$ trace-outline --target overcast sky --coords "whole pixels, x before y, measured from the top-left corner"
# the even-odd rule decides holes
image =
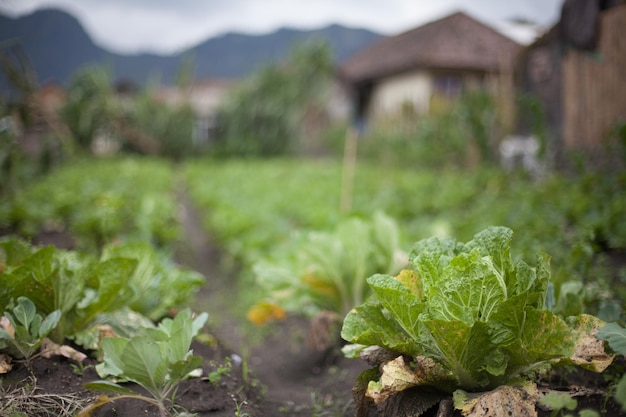
[[[118,53],[151,52],[164,54],[177,52],[214,36],[230,31],[256,34],[269,32],[283,26],[307,29],[317,28],[333,23],[337,23],[352,27],[366,28],[388,35],[393,35],[454,12],[461,10],[486,23],[496,26],[512,18],[526,18],[548,28],[558,20],[562,0],[311,0],[307,1],[289,0],[0,0],[0,13],[11,16],[19,16],[44,7],[56,7],[68,11],[79,19],[94,41],[102,47]]]

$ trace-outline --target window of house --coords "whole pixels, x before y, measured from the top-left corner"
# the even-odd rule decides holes
[[[459,96],[461,93],[463,85],[462,80],[460,76],[452,75],[437,75],[434,80],[434,93],[441,96],[453,98]]]

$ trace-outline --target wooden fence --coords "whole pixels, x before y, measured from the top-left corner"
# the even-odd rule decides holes
[[[563,129],[563,139],[565,147],[569,149],[597,149],[604,144],[619,121],[626,123],[626,4],[605,11],[601,17],[599,44],[595,52],[586,52],[570,49],[565,54],[562,65],[563,82],[562,87]]]

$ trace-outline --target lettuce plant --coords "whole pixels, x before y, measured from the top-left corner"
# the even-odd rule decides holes
[[[380,381],[371,381],[366,394],[376,401],[383,401],[389,396],[413,386],[430,386],[448,394],[457,390],[482,391],[531,377],[536,373],[558,364],[578,364],[597,371],[603,370],[612,360],[590,335],[603,323],[598,319],[584,314],[564,320],[545,307],[550,287],[549,257],[545,254],[538,255],[536,265],[532,266],[521,260],[513,263],[510,251],[512,231],[504,227],[490,227],[475,235],[474,239],[463,244],[450,238],[430,238],[418,242],[410,253],[409,260],[414,269],[401,272],[398,276],[373,275],[367,281],[374,294],[373,298],[352,310],[343,321],[342,338],[361,347],[378,346],[392,352],[395,359],[383,364]],[[587,352],[592,346],[599,351]]]
[[[74,251],[59,250],[52,246],[37,247],[17,238],[0,239],[0,309],[21,296],[29,297],[39,312],[46,314],[59,309],[62,314],[50,337],[55,343],[62,343],[66,337],[86,348],[97,349],[98,324],[110,324],[119,334],[128,336],[127,332],[139,327],[146,318],[156,322],[170,311],[187,303],[205,279],[196,272],[178,267],[159,251],[149,244],[139,242],[108,245],[100,258]]]
[[[2,319],[6,318],[6,321],[0,319],[0,350],[5,350],[13,357],[17,359],[24,359],[28,365],[31,360],[40,348],[45,338],[56,326],[59,321],[61,314],[60,310],[56,310],[44,317],[38,314],[35,306],[32,301],[25,297],[19,297],[17,300],[17,305],[13,308],[12,312],[6,311]]]
[[[160,320],[170,311],[188,303],[205,280],[203,276],[197,272],[177,266],[169,258],[149,244],[144,242],[128,242],[120,244],[109,245],[105,248],[102,256],[103,260],[119,258],[133,259],[137,261],[137,266],[129,279],[128,284],[138,296],[134,297],[128,305],[131,309],[155,321]]]
[[[120,381],[136,383],[145,389],[153,398],[145,397],[122,385],[108,380],[103,380],[85,384],[90,389],[121,394],[126,398],[134,398],[150,402],[158,407],[162,416],[168,415],[167,403],[178,385],[191,372],[202,365],[202,357],[194,356],[190,348],[191,342],[205,324],[208,317],[205,312],[194,318],[190,310],[186,309],[179,312],[174,319],[164,319],[156,329],[146,329],[145,334],[127,338],[117,337],[103,339],[101,347],[104,353],[103,362],[96,367],[101,378],[113,377]],[[87,416],[93,410],[117,398],[103,398],[79,415]]]
[[[120,257],[102,260],[76,252],[59,250],[52,246],[42,247],[31,246],[19,239],[10,238],[0,241],[0,257],[5,259],[4,268],[0,273],[0,306],[6,306],[14,299],[23,296],[32,301],[38,311],[44,314],[49,314],[57,310],[61,311],[61,316],[50,337],[55,343],[62,343],[64,339],[90,327],[102,313],[114,311],[126,306],[136,295],[127,283],[137,264],[136,260]]]
[[[399,248],[399,234],[397,225],[390,217],[378,212],[370,219],[348,218],[339,223],[333,232],[314,231],[304,234],[289,242],[289,249],[283,252],[279,258],[257,262],[254,267],[257,283],[266,290],[270,303],[266,300],[262,301],[250,311],[249,316],[259,315],[264,316],[274,311],[264,308],[268,305],[276,305],[285,310],[312,315],[322,310],[334,312],[343,318],[354,306],[361,304],[370,295],[371,290],[366,283],[366,278],[375,273],[395,273],[403,267],[406,261],[406,255]],[[250,317],[255,322],[263,322],[262,317]]]

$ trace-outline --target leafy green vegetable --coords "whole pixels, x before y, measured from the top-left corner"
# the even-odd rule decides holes
[[[349,218],[339,223],[333,232],[314,231],[288,242],[286,251],[281,251],[282,256],[273,260],[264,260],[255,264],[254,269],[258,285],[266,290],[271,300],[286,310],[307,314],[313,314],[322,310],[335,312],[343,316],[353,307],[363,302],[372,293],[365,281],[367,277],[375,273],[394,273],[401,269],[406,261],[405,256],[399,248],[398,226],[392,219],[381,213],[377,213],[371,219]]]
[[[353,309],[344,320],[341,336],[347,341],[363,345],[376,345],[414,358],[416,369],[404,364],[404,371],[421,375],[423,379],[411,385],[430,385],[449,392],[459,389],[474,391],[490,389],[530,375],[551,365],[589,362],[590,368],[600,371],[610,364],[610,359],[600,361],[596,351],[589,353],[578,346],[603,323],[595,317],[583,315],[565,321],[545,308],[550,276],[548,255],[540,254],[534,267],[520,261],[513,263],[510,251],[513,231],[504,227],[489,227],[464,244],[449,238],[431,238],[420,241],[413,247],[409,259],[416,271],[405,271],[398,276],[374,275],[367,280],[375,295],[371,300]],[[419,365],[423,360],[419,357],[435,362],[426,373]],[[390,382],[389,391],[397,389]],[[393,366],[393,372],[398,373],[398,366]],[[383,372],[382,379],[391,377]]]
[[[137,266],[129,279],[128,284],[138,296],[129,303],[131,309],[153,320],[157,321],[163,317],[172,309],[180,307],[189,301],[197,290],[205,281],[202,275],[194,271],[177,266],[166,256],[147,243],[141,242],[129,242],[120,244],[106,246],[102,258],[107,259],[124,258],[137,260]]]
[[[626,329],[616,323],[608,323],[600,329],[595,335],[598,339],[607,341],[611,349],[619,355],[626,356]],[[626,412],[626,373],[620,379],[616,387],[615,396],[616,400],[622,405],[622,410]]]
[[[565,417],[569,416],[574,417],[574,414],[564,414],[564,410],[574,411],[578,406],[578,401],[566,393],[552,391],[543,396],[539,399],[539,403],[543,406],[553,411],[552,412],[551,416],[564,415]],[[576,414],[580,417],[599,417],[599,413],[594,410],[588,409],[583,409]]]
[[[566,409],[571,411],[576,409],[577,401],[569,395],[565,393],[550,392],[544,396],[539,400],[541,404],[549,407],[554,410]]]
[[[39,311],[47,315],[58,309],[62,314],[57,326],[51,334],[51,339],[57,343],[62,343],[65,338],[92,325],[100,314],[116,310],[127,305],[136,295],[127,283],[136,267],[136,260],[118,257],[100,261],[91,256],[83,255],[77,252],[59,250],[50,245],[46,247],[31,247],[17,256],[7,256],[11,261],[0,275],[0,305],[8,305],[12,300],[22,296],[29,298]],[[15,253],[17,248],[23,247],[24,243],[18,239],[11,238],[3,241],[0,250],[6,253]]]
[[[626,235],[626,197],[623,172],[607,175],[590,171],[580,175],[564,175],[554,172],[538,180],[493,169],[459,170],[447,169],[432,170],[416,168],[420,164],[373,164],[369,161],[361,161],[355,170],[353,204],[354,213],[368,216],[380,209],[398,222],[402,246],[430,236],[453,236],[464,242],[471,240],[476,232],[490,225],[502,225],[525,232],[516,235],[511,247],[517,257],[533,262],[536,252],[550,253],[553,265],[551,276],[556,301],[561,299],[568,304],[552,311],[561,315],[589,313],[608,321],[623,320],[619,316],[600,313],[597,303],[610,300],[619,306],[626,300],[626,285],[611,285],[614,268],[605,249],[623,249]],[[184,163],[184,180],[191,199],[203,217],[203,225],[225,252],[244,264],[244,275],[258,259],[268,258],[277,244],[284,243],[295,230],[327,230],[339,220],[341,165],[329,159],[310,161],[300,159],[244,160],[219,160],[200,159]],[[570,297],[566,294],[571,288],[560,291],[563,282],[584,283],[583,291]],[[256,291],[251,277],[245,290]],[[594,280],[583,279],[594,275]]]
[[[172,167],[163,161],[146,158],[141,159],[123,157],[77,161],[63,166],[20,190],[9,204],[6,222],[14,229],[27,236],[33,236],[42,231],[59,231],[71,234],[78,249],[95,253],[110,241],[118,239],[138,239],[151,242],[159,247],[167,246],[180,236],[180,225],[177,221],[177,206],[172,194],[174,180]]]
[[[532,416],[537,415],[536,408],[536,404],[539,399],[539,392],[535,383],[530,381],[525,381],[518,384],[502,385],[490,391],[478,393],[470,393],[459,389],[452,394],[454,406],[464,416],[484,416],[488,415],[497,416]]]
[[[96,369],[101,377],[115,377],[120,380],[134,382],[146,389],[155,400],[162,411],[166,410],[166,403],[170,395],[182,380],[192,371],[202,365],[202,359],[189,350],[192,340],[198,333],[204,325],[208,317],[205,312],[194,318],[190,310],[186,309],[177,314],[174,319],[164,319],[157,329],[146,329],[146,335],[135,336],[129,339],[120,337],[103,339],[102,346],[104,357],[103,361]],[[88,388],[101,391],[134,395],[135,392],[117,383],[105,380],[85,384]]]
[[[623,327],[616,323],[607,323],[596,333],[596,337],[602,340],[606,340],[611,348],[613,350],[617,353],[622,355],[626,355],[626,331]]]
[[[8,354],[18,359],[24,359],[29,363],[32,358],[42,345],[44,339],[56,326],[61,316],[61,310],[55,310],[44,318],[39,314],[37,314],[36,308],[32,301],[25,297],[18,297],[17,304],[13,309],[13,314],[6,311],[3,318],[7,318],[8,324],[0,319],[0,350],[6,350]]]

